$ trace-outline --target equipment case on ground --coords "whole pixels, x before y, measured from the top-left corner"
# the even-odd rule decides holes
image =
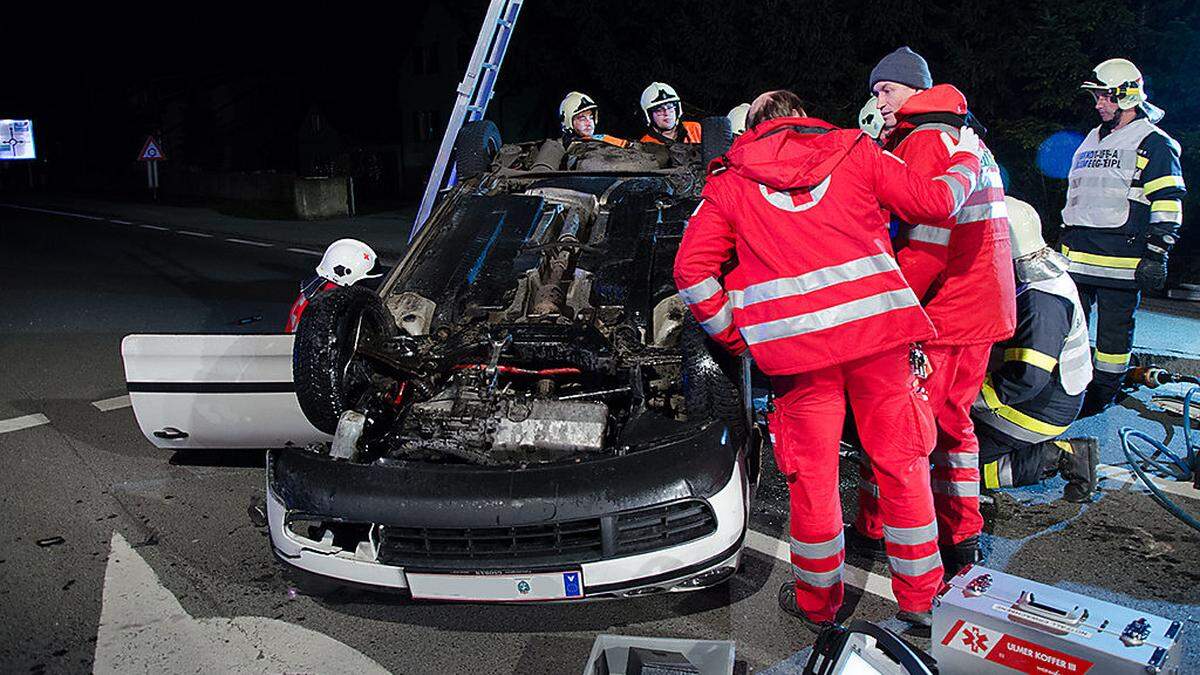
[[[1167,619],[979,566],[969,566],[950,580],[949,585],[935,600],[933,609],[932,654],[942,675],[965,673],[972,675],[1026,673],[1041,675],[1114,675],[1139,674],[1180,675],[1183,671],[1181,635],[1183,618]]]

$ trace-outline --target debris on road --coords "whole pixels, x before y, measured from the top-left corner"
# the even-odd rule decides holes
[[[64,544],[66,540],[61,536],[52,536],[35,541],[37,545],[44,548],[57,545]]]

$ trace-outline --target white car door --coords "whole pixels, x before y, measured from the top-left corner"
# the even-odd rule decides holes
[[[128,391],[138,424],[146,438],[159,448],[263,449],[305,444],[331,438],[308,423],[296,398],[292,375],[293,335],[129,335],[121,342]]]

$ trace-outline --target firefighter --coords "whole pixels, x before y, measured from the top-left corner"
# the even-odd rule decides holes
[[[698,122],[682,121],[682,106],[680,97],[670,85],[659,82],[653,82],[645,88],[640,97],[640,104],[647,127],[647,132],[641,139],[642,143],[667,144],[672,143],[699,144],[701,140],[701,128]]]
[[[934,178],[918,174],[860,134],[806,116],[795,93],[780,91],[763,94],[751,105],[748,130],[726,154],[712,163],[700,204],[689,221],[675,261],[674,274],[680,297],[711,337],[736,355],[749,350],[757,366],[772,379],[775,409],[769,418],[777,463],[790,486],[792,583],[784,584],[779,593],[780,606],[812,628],[834,619],[843,599],[843,534],[838,482],[838,450],[848,398],[857,420],[870,420],[858,430],[879,477],[893,588],[903,620],[928,626],[931,602],[943,579],[929,479],[928,453],[934,442],[933,417],[921,399],[920,364],[909,345],[934,335],[933,327],[895,262],[883,208],[913,222],[941,222],[960,207],[978,180],[978,138],[969,129],[951,146],[946,170]]]
[[[338,287],[351,286],[362,280],[381,276],[377,255],[370,246],[358,240],[346,238],[336,241],[328,246],[316,268],[316,275],[301,283],[301,291],[290,310],[284,332],[291,333],[296,332],[302,314],[311,300],[320,294]]]
[[[1085,312],[1095,303],[1098,312],[1094,364],[1095,373],[1080,415],[1097,414],[1114,401],[1129,363],[1140,291],[1161,289],[1166,279],[1168,254],[1177,241],[1182,221],[1181,201],[1186,191],[1180,165],[1180,145],[1155,125],[1164,114],[1147,100],[1142,75],[1134,64],[1124,59],[1111,59],[1099,64],[1082,88],[1092,93],[1101,124],[1090,132],[1074,155],[1062,217],[1065,230],[1061,239],[1062,252],[1071,260],[1070,273],[1078,286]]]
[[[978,559],[978,538],[984,524],[979,509],[978,447],[969,411],[984,381],[991,345],[1012,336],[1016,324],[1015,293],[1003,186],[997,162],[985,146],[981,159],[981,179],[957,217],[942,221],[899,218],[897,256],[900,268],[936,327],[937,336],[924,346],[933,368],[928,382],[929,402],[937,422],[937,444],[933,456],[932,482],[943,561],[948,575]],[[871,73],[870,85],[884,119],[885,147],[927,177],[943,172],[950,161],[946,144],[956,138],[962,125],[975,123],[962,92],[946,83],[934,86],[925,60],[906,46],[886,56]],[[860,485],[859,511],[850,545],[877,553],[883,550],[884,523],[880,522],[876,486],[865,464]]]
[[[608,135],[595,133],[598,123],[598,107],[592,98],[583,93],[572,91],[565,96],[559,107],[560,124],[563,135],[563,146],[569,146],[576,141],[593,141],[605,143],[619,147],[629,147],[629,141]]]
[[[1074,282],[1067,273],[1068,259],[1045,245],[1037,212],[1029,204],[1007,197],[1017,294],[1018,323],[1015,336],[993,347],[992,368],[972,409],[979,446],[983,489],[1031,485],[1059,473],[1067,481],[1063,499],[1078,503],[1090,501],[1095,487],[1099,448],[1097,438],[1057,439],[1078,416],[1092,372],[1087,320]]]
[[[735,139],[745,133],[747,117],[750,107],[750,103],[742,103],[731,109],[726,117],[730,120],[732,134]]]

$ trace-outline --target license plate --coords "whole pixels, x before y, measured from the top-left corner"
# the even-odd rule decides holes
[[[539,601],[583,598],[581,570],[558,572],[519,574],[464,574],[406,573],[407,580],[412,597],[418,599],[503,602]]]

